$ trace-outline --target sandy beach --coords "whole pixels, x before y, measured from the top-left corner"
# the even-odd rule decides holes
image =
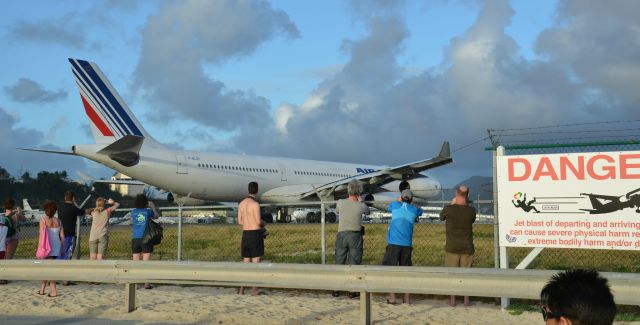
[[[37,295],[37,283],[16,281],[0,287],[0,308],[4,314],[41,316],[45,315],[106,318],[121,320],[134,320],[138,322],[165,322],[211,324],[355,324],[358,320],[359,300],[345,297],[334,298],[327,292],[265,290],[267,294],[255,297],[237,295],[235,288],[159,286],[151,290],[138,289],[138,310],[128,314],[123,313],[124,291],[120,285],[90,285],[82,283],[72,286],[58,286],[59,297],[53,298]],[[540,313],[527,312],[517,316],[501,311],[496,305],[479,302],[470,309],[460,305],[454,308],[447,306],[445,299],[428,299],[417,296],[413,305],[387,305],[383,295],[374,295],[372,310],[373,320],[377,324],[541,324]]]
[[[128,314],[123,313],[124,293],[123,287],[109,284],[99,285],[80,284],[58,288],[59,297],[53,298],[37,295],[37,283],[16,281],[0,287],[0,309],[7,315],[82,317],[121,320],[132,320],[138,323],[153,322],[174,323],[221,324],[357,324],[359,300],[345,297],[334,298],[327,292],[266,290],[266,295],[254,297],[249,295],[239,296],[234,288],[159,286],[151,290],[138,289],[138,310]],[[492,304],[480,302],[469,308],[459,305],[453,308],[448,306],[445,299],[429,299],[417,296],[413,305],[387,305],[383,295],[374,295],[372,311],[374,324],[542,324],[540,313],[526,312],[520,315],[511,315]]]

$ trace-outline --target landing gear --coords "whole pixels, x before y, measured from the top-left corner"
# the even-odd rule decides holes
[[[321,213],[319,212],[314,212],[312,211],[307,213],[306,219],[308,223],[321,223]],[[337,219],[337,215],[333,212],[326,212],[325,217],[325,222],[328,223],[335,223]]]
[[[322,220],[320,220],[320,215],[314,212],[308,212],[307,215],[306,219],[308,223],[318,223]]]
[[[277,209],[276,222],[279,223],[290,223],[292,219],[291,220],[291,216],[288,212],[288,209],[286,208],[279,208]]]
[[[335,213],[333,212],[327,212],[326,215],[326,222],[329,223],[335,223],[337,219],[337,217]]]

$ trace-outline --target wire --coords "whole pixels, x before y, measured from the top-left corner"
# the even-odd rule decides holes
[[[527,140],[509,141],[509,143],[529,143],[550,142],[554,142],[558,143],[562,140],[571,140],[594,139],[601,139],[605,138],[614,139],[625,139],[637,141],[640,137],[639,135],[620,135],[618,136],[599,136],[587,137],[589,136],[581,137],[573,137],[558,139],[545,139]]]
[[[556,134],[569,134],[592,133],[602,133],[617,132],[636,131],[640,131],[640,128],[634,128],[630,129],[616,129],[594,130],[589,130],[567,131],[546,131],[536,132],[520,133],[502,134],[505,136],[521,136],[525,135]]]
[[[489,131],[516,131],[527,130],[544,129],[562,127],[570,127],[590,125],[607,124],[627,123],[640,122],[640,120],[620,120],[616,121],[594,122],[579,123],[571,124],[562,124],[546,126],[543,126],[524,128],[498,129],[493,129]]]
[[[451,154],[452,153],[462,150],[478,143],[489,139],[489,136],[487,136],[473,142],[457,148],[453,150],[452,150]]]

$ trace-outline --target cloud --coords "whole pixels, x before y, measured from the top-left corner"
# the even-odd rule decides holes
[[[240,151],[314,159],[392,165],[427,158],[436,154],[443,140],[450,140],[454,149],[486,136],[488,128],[512,128],[600,120],[605,116],[625,116],[626,107],[635,107],[637,93],[617,86],[609,76],[620,77],[630,87],[636,86],[638,63],[639,37],[630,31],[639,32],[634,15],[623,14],[620,22],[615,21],[615,14],[632,8],[607,9],[606,27],[598,26],[599,4],[567,1],[560,6],[561,17],[557,25],[542,33],[539,39],[538,51],[541,57],[528,59],[523,56],[516,41],[504,31],[510,25],[514,12],[507,1],[487,1],[481,3],[475,23],[461,35],[453,38],[444,50],[445,59],[438,67],[426,67],[423,73],[406,75],[396,59],[403,53],[403,42],[409,35],[404,20],[397,14],[379,15],[375,7],[370,14],[360,12],[367,34],[360,39],[343,41],[342,50],[350,57],[340,71],[320,82],[302,104],[283,103],[276,110],[269,125],[261,125],[236,136],[233,140]],[[451,185],[471,175],[491,175],[491,155],[483,151],[481,143],[468,149],[454,153],[455,164],[433,171]],[[609,54],[604,50],[612,44],[622,53]],[[601,28],[611,32],[610,41],[602,35]],[[579,56],[591,58],[584,64]],[[625,37],[611,37],[620,31]],[[630,40],[623,48],[621,39]],[[573,57],[574,43],[578,49]],[[361,11],[367,7],[355,6]]]
[[[255,52],[260,45],[278,36],[294,38],[299,36],[299,30],[283,11],[272,8],[269,3],[262,1],[200,1],[174,2],[165,4],[157,15],[151,16],[142,31],[142,51],[135,73],[135,87],[154,107],[154,112],[147,117],[160,123],[175,118],[186,118],[225,131],[233,131],[261,124],[269,120],[270,103],[267,99],[248,91],[227,88],[223,82],[209,78],[204,72],[203,65],[208,64],[215,65],[245,57]]]
[[[7,35],[14,39],[22,41],[28,41],[41,44],[43,43],[54,44],[79,49],[98,48],[97,43],[92,43],[87,39],[86,26],[92,26],[98,21],[92,21],[92,24],[84,24],[82,20],[83,15],[79,15],[75,12],[65,14],[59,17],[49,17],[35,21],[20,21],[10,26],[7,31]]]
[[[0,106],[0,150],[3,154],[2,167],[6,169],[14,176],[19,176],[18,173],[28,171],[33,174],[43,170],[52,171],[58,171],[65,170],[69,172],[69,175],[74,175],[76,170],[87,170],[87,165],[84,159],[77,157],[29,152],[15,149],[21,147],[45,147],[54,150],[66,150],[52,145],[41,146],[46,141],[43,133],[37,130],[25,128],[17,127],[17,119]]]
[[[57,119],[56,119],[54,123],[47,133],[46,139],[48,143],[55,143],[56,141],[55,142],[57,135],[57,131],[68,124],[66,117],[62,116],[61,116]]]
[[[66,98],[68,94],[63,90],[53,91],[47,90],[40,84],[33,80],[26,78],[20,78],[14,86],[4,87],[5,92],[9,95],[12,100],[23,103],[48,103],[57,101]]]
[[[554,26],[542,32],[535,47],[539,53],[547,56],[552,63],[566,67],[584,84],[597,90],[609,97],[607,101],[625,105],[624,114],[639,117],[640,95],[636,88],[640,81],[640,21],[637,16],[640,11],[640,1],[626,1],[606,2],[594,0],[566,0],[559,4]]]

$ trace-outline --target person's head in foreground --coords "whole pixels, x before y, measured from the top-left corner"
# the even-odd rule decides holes
[[[456,194],[453,200],[455,202],[452,204],[457,204],[462,205],[467,204],[469,195],[469,189],[467,186],[461,185],[456,190]]]
[[[602,277],[595,271],[581,269],[564,271],[553,276],[541,291],[541,311],[546,324],[587,325],[612,325],[616,312],[616,306],[606,278]]]
[[[134,207],[140,209],[145,208],[148,206],[149,202],[147,197],[143,194],[138,194],[135,198],[134,203]]]
[[[348,183],[347,187],[347,191],[349,196],[360,196],[363,190],[363,186],[361,182],[357,180],[353,180]]]
[[[255,196],[258,192],[258,183],[256,182],[250,182],[248,185],[248,193]]]
[[[411,203],[413,199],[413,194],[411,190],[407,189],[406,189],[401,192],[401,198],[402,202],[409,203]]]

